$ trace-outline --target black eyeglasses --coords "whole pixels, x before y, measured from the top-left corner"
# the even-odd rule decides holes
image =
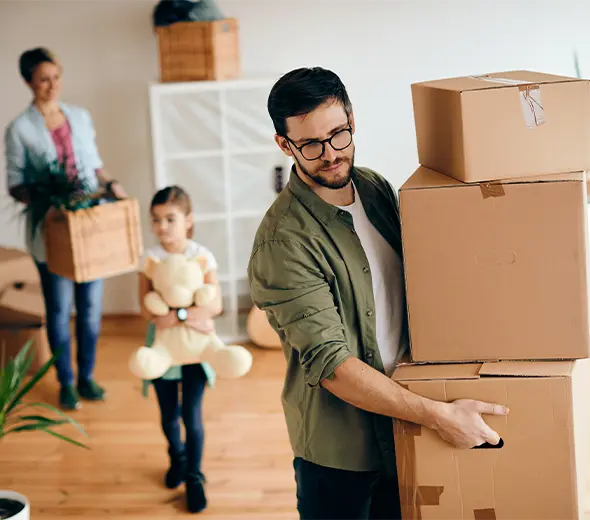
[[[346,149],[352,142],[352,130],[350,126],[349,127],[339,131],[329,138],[324,140],[316,140],[308,142],[301,146],[297,146],[289,137],[285,136],[285,137],[301,154],[305,159],[311,161],[319,159],[325,152],[325,144],[329,143],[334,150],[339,151]]]

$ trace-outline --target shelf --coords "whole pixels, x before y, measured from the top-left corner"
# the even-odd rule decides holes
[[[276,153],[282,153],[278,147],[274,145],[267,146],[261,146],[244,148],[240,148],[224,150],[207,150],[197,151],[179,152],[167,154],[164,156],[164,160],[169,161],[193,159],[199,159],[223,157],[225,153],[230,156],[251,155]]]
[[[173,184],[182,185],[191,198],[195,227],[195,239],[213,252],[218,262],[217,276],[222,288],[224,313],[215,320],[219,336],[228,343],[247,341],[247,316],[252,305],[247,274],[247,266],[257,229],[265,214],[276,198],[274,179],[275,168],[280,165],[288,172],[291,163],[274,141],[274,129],[266,109],[267,98],[275,78],[175,83],[158,83],[150,85],[150,107],[155,187],[159,188]]]
[[[243,90],[251,88],[265,88],[270,89],[280,75],[273,78],[244,78],[231,80],[211,81],[179,82],[162,83],[158,82],[152,82],[149,87],[151,91],[160,95],[193,92],[232,90]]]
[[[195,224],[201,222],[205,222],[224,221],[228,219],[248,219],[257,218],[261,219],[265,216],[266,209],[263,211],[248,211],[232,213],[224,213],[220,212],[218,213],[198,214],[194,214],[194,218]]]

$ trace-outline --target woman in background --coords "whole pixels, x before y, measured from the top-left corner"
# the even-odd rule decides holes
[[[47,166],[56,160],[63,164],[69,177],[78,177],[93,192],[107,189],[118,199],[126,196],[122,186],[106,174],[96,146],[94,125],[87,109],[60,102],[62,68],[52,53],[43,47],[25,51],[20,58],[20,74],[34,95],[31,104],[6,127],[5,134],[5,147],[8,191],[14,199],[26,205],[33,202],[28,188],[34,181],[31,173],[47,170]],[[93,401],[104,399],[105,391],[93,378],[96,355],[96,348],[101,326],[103,289],[103,279],[84,283],[76,283],[50,272],[47,266],[42,225],[33,233],[31,218],[27,218],[26,244],[38,268],[45,302],[47,335],[52,352],[61,349],[55,365],[60,388],[59,402],[63,409],[71,410],[79,408],[79,397]],[[72,368],[70,320],[74,301],[76,306],[77,380]]]

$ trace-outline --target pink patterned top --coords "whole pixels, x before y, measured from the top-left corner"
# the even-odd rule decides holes
[[[66,172],[69,178],[74,178],[77,174],[75,156],[73,148],[72,135],[71,128],[67,119],[62,125],[50,131],[57,153],[57,158],[60,163],[65,164]]]

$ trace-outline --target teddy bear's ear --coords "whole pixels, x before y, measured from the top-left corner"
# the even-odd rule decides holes
[[[200,264],[201,267],[204,274],[206,272],[208,265],[208,263],[207,258],[206,258],[202,256],[198,256],[193,259],[193,260]]]
[[[154,271],[156,267],[160,262],[159,258],[152,256],[150,256],[146,258],[143,268],[143,272],[146,276],[148,279],[152,279]]]

